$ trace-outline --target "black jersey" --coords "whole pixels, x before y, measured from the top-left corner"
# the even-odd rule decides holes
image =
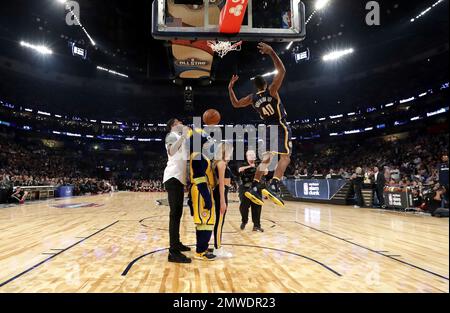
[[[284,106],[279,98],[273,97],[268,89],[256,93],[253,97],[253,107],[259,114],[266,124],[271,125],[286,124],[287,113],[286,112]]]
[[[256,166],[254,167],[249,168],[242,172],[240,174],[241,181],[243,186],[247,188],[251,187],[251,185],[254,179],[254,177],[256,173]],[[250,166],[248,165],[250,164],[246,163],[241,166]]]

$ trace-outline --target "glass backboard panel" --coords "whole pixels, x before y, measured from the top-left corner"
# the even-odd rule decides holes
[[[247,9],[240,33],[236,34],[223,34],[219,32],[219,24],[221,11],[225,4],[226,0],[204,0],[202,5],[175,4],[175,0],[155,0],[153,4],[153,20],[152,33],[154,38],[163,40],[184,39],[195,40],[270,41],[300,41],[304,39],[306,34],[305,27],[305,7],[301,0],[287,0],[283,1],[275,0],[249,0]]]

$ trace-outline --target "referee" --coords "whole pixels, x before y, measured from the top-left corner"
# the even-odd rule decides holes
[[[253,180],[257,169],[256,160],[256,155],[255,151],[249,150],[246,155],[247,164],[239,168],[239,172],[241,180],[241,184],[239,187],[239,193],[241,202],[240,207],[240,211],[242,219],[242,223],[240,229],[244,230],[248,222],[249,216],[249,210],[251,206],[253,225],[254,223],[253,231],[258,232],[265,232],[261,227],[261,216],[262,206],[254,203],[249,199],[245,196],[245,192],[251,189]]]
[[[191,259],[185,256],[182,252],[190,251],[191,249],[181,243],[179,231],[181,218],[183,213],[184,197],[184,189],[186,184],[187,168],[187,159],[185,141],[188,135],[189,128],[185,126],[177,119],[171,119],[167,124],[167,129],[168,133],[165,144],[168,156],[168,160],[164,175],[163,182],[168,194],[168,200],[170,208],[169,234],[170,238],[170,245],[168,261],[175,263],[191,263]]]

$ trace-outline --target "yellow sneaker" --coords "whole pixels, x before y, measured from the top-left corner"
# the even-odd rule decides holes
[[[206,261],[214,261],[216,258],[217,257],[213,254],[209,252],[206,252],[202,253],[195,253],[194,258],[194,259]]]
[[[246,192],[245,193],[244,195],[251,201],[256,204],[261,206],[265,204],[264,203],[262,199],[262,197],[257,191],[251,190]]]
[[[268,198],[275,204],[280,207],[285,207],[285,203],[284,202],[277,194],[272,192],[267,189],[263,189],[262,191],[262,195]]]

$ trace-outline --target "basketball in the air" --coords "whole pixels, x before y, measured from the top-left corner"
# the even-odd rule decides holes
[[[207,125],[218,125],[221,119],[221,115],[220,114],[217,110],[213,109],[208,109],[203,115],[203,122]]]

